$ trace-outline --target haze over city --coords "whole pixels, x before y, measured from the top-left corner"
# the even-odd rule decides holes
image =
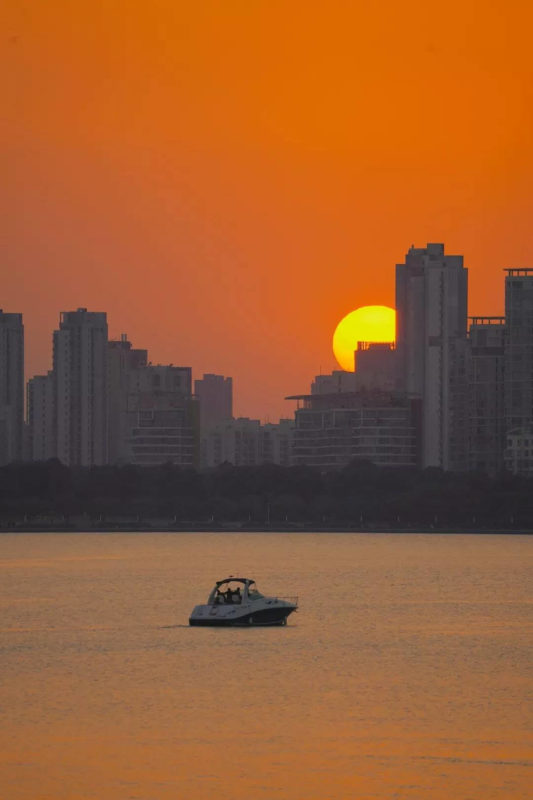
[[[235,378],[235,413],[275,420],[291,411],[283,396],[307,389],[311,376],[335,368],[330,339],[338,320],[356,307],[375,304],[394,306],[394,267],[412,243],[445,242],[448,252],[463,254],[469,271],[469,314],[503,314],[502,267],[533,265],[530,228],[533,199],[531,5],[522,2],[448,3],[445,8],[416,2],[378,6],[344,3],[285,2],[119,3],[100,6],[81,1],[8,6],[2,51],[9,92],[3,132],[4,180],[2,307],[25,314],[27,376],[50,369],[50,338],[60,311],[83,306],[108,312],[111,337],[126,331],[133,344],[148,348],[154,362],[191,364],[195,375],[213,371]]]

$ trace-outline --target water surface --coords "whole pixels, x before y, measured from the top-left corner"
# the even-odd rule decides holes
[[[532,755],[528,695],[531,630],[531,539],[524,536],[365,534],[146,534],[17,534],[0,536],[0,604],[1,668],[0,798],[8,800],[212,800],[273,800],[415,799],[508,800],[530,797]],[[215,580],[235,573],[255,578],[261,591],[271,594],[299,594],[301,608],[285,628],[219,629],[188,628],[187,619],[194,604],[204,601]]]

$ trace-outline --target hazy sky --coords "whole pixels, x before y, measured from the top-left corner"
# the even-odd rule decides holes
[[[73,0],[7,0],[2,48],[2,73],[7,79],[7,101],[2,104],[3,195],[1,308],[25,314],[28,374],[50,368],[52,332],[60,311],[82,306],[107,311],[111,335],[127,332],[134,345],[148,348],[153,362],[191,365],[196,378],[208,371],[234,376],[236,413],[274,419],[293,410],[283,395],[307,390],[313,374],[335,368],[330,339],[338,319],[361,304],[394,304],[394,267],[411,244],[444,241],[449,252],[464,254],[470,273],[470,314],[503,313],[503,266],[533,266],[533,60],[531,56],[532,5],[524,0],[421,2],[353,2],[300,0],[128,0],[124,2]]]

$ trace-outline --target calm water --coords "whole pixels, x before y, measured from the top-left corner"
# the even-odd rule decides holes
[[[1,681],[0,790],[1,800],[182,800],[273,800],[416,799],[507,800],[530,797],[533,773],[528,692],[532,610],[531,573],[532,538],[516,536],[313,534],[21,534],[0,536]],[[204,602],[213,582],[229,573],[253,576],[266,594],[299,594],[301,608],[285,628],[228,630],[188,628],[187,620],[194,603]]]

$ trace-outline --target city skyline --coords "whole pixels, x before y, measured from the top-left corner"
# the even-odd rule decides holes
[[[83,307],[108,311],[113,337],[126,330],[133,342],[142,342],[162,364],[174,360],[177,349],[196,374],[216,371],[233,376],[238,389],[237,414],[252,414],[262,403],[271,420],[284,413],[284,393],[301,389],[308,376],[334,367],[329,338],[338,320],[356,307],[375,304],[394,305],[394,280],[388,269],[412,242],[444,241],[451,252],[461,252],[470,271],[471,315],[502,315],[501,268],[533,265],[530,219],[533,179],[530,31],[532,8],[519,2],[488,4],[481,13],[475,4],[448,2],[445,11],[427,4],[390,5],[385,15],[378,6],[334,2],[248,3],[129,3],[127,15],[84,1],[38,6],[27,16],[20,4],[7,4],[5,73],[11,90],[6,103],[2,306],[25,314],[28,374],[50,369],[47,340],[59,309]],[[270,379],[259,389],[263,371]]]
[[[240,392],[235,396],[235,417],[249,417],[268,423],[284,418],[293,411],[286,402],[279,401],[279,411],[275,411],[273,417],[266,408],[262,409],[255,407],[244,408],[244,402],[239,395],[247,396],[247,376],[241,376],[242,382],[237,380],[233,374],[232,379],[237,385]],[[24,379],[26,384],[33,377],[46,375],[53,367],[53,347],[48,346],[46,359],[41,370],[31,371],[35,360],[31,355],[31,343],[32,320],[21,309],[9,310],[9,313],[22,315],[24,322],[24,346],[25,350],[24,365]],[[339,317],[330,332],[326,332],[325,338],[330,350],[330,356],[327,368],[320,364],[319,369],[304,376],[303,385],[308,385],[314,374],[327,375],[340,368],[331,346],[331,340],[336,326],[340,321]],[[493,313],[492,310],[483,309],[473,314],[470,287],[468,293],[466,318],[503,318],[505,310],[505,297],[500,284],[500,297],[498,305],[501,313]],[[123,334],[124,327],[115,321],[108,319],[109,333],[109,341],[118,341],[126,335],[132,339],[129,334]],[[194,376],[227,373],[218,364],[213,364],[213,369],[209,370],[201,365],[197,367],[190,365]],[[167,362],[156,357],[150,359],[150,364],[157,365],[179,363],[186,363],[185,358],[180,358],[180,352],[169,352],[170,358]],[[500,276],[510,270],[528,270],[527,265],[517,265],[513,267],[502,267],[497,270]],[[260,393],[268,389],[269,378],[265,378],[263,383],[259,383]],[[397,311],[398,298],[395,302],[391,302],[388,307]],[[471,269],[465,257],[461,256],[467,264],[469,276],[471,279]],[[107,310],[94,310],[90,313],[102,313],[109,314]],[[282,398],[287,398],[287,387],[282,389]],[[389,274],[394,275],[394,269],[389,265]],[[52,342],[52,328],[47,334]],[[42,350],[47,350],[41,341]],[[58,310],[55,317],[63,313]],[[356,311],[355,305],[349,312]],[[301,383],[296,389],[302,389]],[[8,308],[3,309],[8,314]],[[75,306],[79,308],[87,306]]]
[[[147,349],[134,349],[124,333],[119,339],[108,339],[107,313],[80,309],[60,312],[59,328],[52,333],[53,370],[27,381],[27,427],[22,432],[24,340],[23,315],[0,312],[2,404],[0,408],[2,463],[24,459],[36,460],[57,456],[65,465],[82,466],[129,463],[148,466],[168,462],[190,467],[214,467],[226,461],[241,466],[270,462],[334,469],[347,465],[353,458],[366,459],[380,466],[434,468],[458,472],[481,470],[494,477],[505,469],[527,476],[533,471],[530,440],[533,435],[532,392],[533,268],[504,269],[505,316],[468,316],[468,272],[462,255],[451,255],[443,243],[429,243],[424,247],[410,247],[403,262],[395,264],[396,312],[378,307],[377,312],[387,311],[387,329],[360,326],[352,331],[355,373],[335,370],[329,375],[315,375],[310,393],[285,395],[285,400],[298,401],[293,420],[282,416],[275,425],[234,413],[233,377],[207,372],[193,383],[192,367],[152,364]],[[396,337],[390,329],[390,313],[396,317]]]

